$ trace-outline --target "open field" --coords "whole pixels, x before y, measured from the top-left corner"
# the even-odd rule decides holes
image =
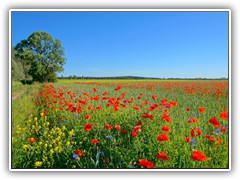
[[[13,97],[18,97],[12,101],[12,168],[162,168],[229,168],[229,155],[228,96],[228,81],[205,80],[201,81],[181,80],[96,80],[61,80],[57,83],[41,85],[37,84],[29,86],[13,86]],[[22,96],[17,96],[20,92]]]

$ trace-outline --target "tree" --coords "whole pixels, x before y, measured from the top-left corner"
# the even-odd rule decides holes
[[[49,77],[53,77],[56,72],[62,72],[63,70],[63,65],[65,64],[66,58],[65,60],[64,50],[59,39],[53,39],[51,35],[45,32],[35,32],[29,36],[27,40],[23,40],[19,43],[16,45],[15,49],[17,53],[16,56],[21,60],[19,61],[23,64],[25,75],[29,73],[32,77],[34,81],[45,82],[49,80]]]

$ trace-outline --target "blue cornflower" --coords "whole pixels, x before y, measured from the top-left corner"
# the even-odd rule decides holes
[[[66,121],[68,120],[63,120],[64,123],[68,122]]]
[[[75,140],[76,138],[77,137],[72,137],[72,140]]]
[[[220,129],[215,129],[217,130],[214,132],[218,133],[222,131]]]
[[[149,142],[146,140],[144,140],[144,143],[147,144]]]
[[[78,157],[78,154],[74,154],[73,157],[75,159],[79,158]]]
[[[111,139],[113,137],[109,135],[105,137],[108,139]]]
[[[192,143],[196,143],[197,141],[193,139],[189,141]]]
[[[99,154],[102,155],[103,153],[103,151],[100,151]]]

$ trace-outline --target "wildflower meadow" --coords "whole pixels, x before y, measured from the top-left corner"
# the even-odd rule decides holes
[[[32,168],[49,169],[139,169],[146,168],[169,169],[229,169],[229,112],[228,80],[61,80],[57,83],[47,83],[21,86],[26,90],[19,90],[23,93],[12,100],[11,145],[11,165],[13,169]],[[20,85],[13,87],[13,93],[16,88],[21,89]]]

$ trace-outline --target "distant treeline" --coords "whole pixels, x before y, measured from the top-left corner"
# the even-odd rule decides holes
[[[226,80],[229,79],[224,77],[222,78],[164,78],[148,77],[132,76],[123,76],[107,77],[97,77],[81,76],[72,75],[74,76],[69,75],[71,76],[67,76],[63,77],[65,76],[58,77],[58,79],[141,79],[158,80]]]

